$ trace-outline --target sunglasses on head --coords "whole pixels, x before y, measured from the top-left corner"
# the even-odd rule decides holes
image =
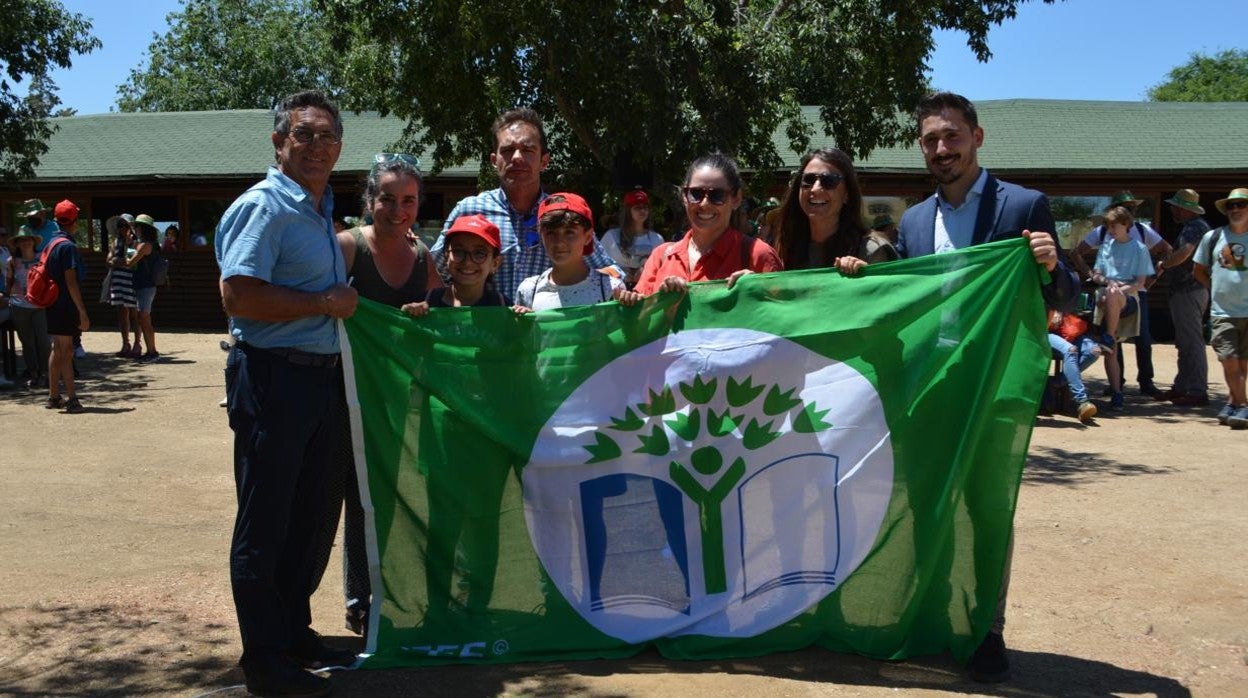
[[[419,172],[421,164],[417,157],[404,153],[377,153],[373,159],[372,171],[376,172],[378,168],[388,164],[397,162],[406,164]]]
[[[800,181],[801,188],[812,188],[816,182],[820,183],[824,189],[832,189],[836,187],[844,180],[843,176],[835,173],[817,172],[807,172],[802,175]]]
[[[696,204],[700,203],[705,199],[714,205],[722,205],[727,199],[728,193],[726,189],[707,187],[693,187],[687,186],[683,188],[684,197],[689,204]]]

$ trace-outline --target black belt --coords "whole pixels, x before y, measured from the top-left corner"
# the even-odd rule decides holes
[[[307,352],[293,348],[279,347],[258,347],[240,342],[241,347],[269,353],[280,357],[295,365],[322,368],[328,368],[337,366],[340,360],[340,354],[324,354]]]

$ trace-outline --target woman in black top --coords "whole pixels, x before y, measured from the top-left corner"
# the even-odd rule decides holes
[[[348,276],[361,297],[398,308],[406,303],[423,300],[431,289],[442,285],[427,247],[413,234],[423,190],[423,180],[418,160],[410,155],[382,153],[375,156],[362,196],[364,213],[369,223],[337,233]],[[372,599],[364,532],[364,520],[354,460],[349,418],[344,404],[342,408],[341,432],[330,485],[332,499],[321,541],[320,569],[323,574],[335,538],[339,513],[345,499],[343,565],[343,586],[346,608],[346,628],[364,635]]]

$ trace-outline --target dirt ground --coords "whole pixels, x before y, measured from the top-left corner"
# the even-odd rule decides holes
[[[1069,416],[1039,419],[1016,518],[1016,549],[1007,632],[1015,679],[993,688],[968,682],[948,655],[891,663],[813,650],[736,661],[682,662],[665,660],[652,652],[627,660],[340,673],[334,679],[337,695],[398,696],[576,695],[625,696],[885,695],[900,690],[923,694],[1248,696],[1248,431],[1232,432],[1212,419],[1220,405],[1183,410],[1129,392],[1125,411],[1085,427]],[[240,649],[228,583],[227,554],[234,510],[229,429],[221,407],[223,355],[213,334],[161,334],[157,344],[167,359],[148,366],[115,359],[116,333],[88,332],[81,394],[88,413],[74,416],[41,408],[46,395],[0,390],[0,418],[5,426],[0,459],[0,695],[244,695],[235,662]],[[316,627],[334,642],[347,647],[358,641],[343,629],[335,559],[315,600]],[[1175,367],[1174,347],[1160,344],[1153,353],[1160,385],[1167,387]],[[1104,386],[1100,365],[1089,370],[1094,395]],[[1226,395],[1217,366],[1211,361],[1218,397]]]

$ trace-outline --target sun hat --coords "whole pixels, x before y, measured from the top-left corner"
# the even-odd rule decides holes
[[[641,205],[649,206],[649,198],[647,193],[643,190],[638,189],[626,193],[623,198],[623,205],[631,207]]]
[[[43,239],[41,235],[34,233],[30,226],[23,224],[19,228],[17,233],[9,238],[8,244],[15,249],[18,240],[28,238],[33,238],[35,242],[36,247],[41,244]]]
[[[140,224],[155,228],[155,221],[153,217],[147,214],[140,214],[135,216],[132,222],[135,224]]]
[[[1123,206],[1133,209],[1139,206],[1144,200],[1135,198],[1129,190],[1122,190],[1113,195],[1110,204],[1105,208],[1108,209],[1117,206]]]
[[[1198,214],[1203,214],[1206,212],[1199,203],[1199,195],[1195,190],[1189,189],[1180,189],[1170,198],[1165,200],[1165,203]]]
[[[459,233],[474,235],[485,241],[497,252],[501,252],[501,245],[499,228],[482,215],[475,214],[456,218],[447,231],[446,236]]]
[[[24,200],[19,206],[17,213],[18,216],[24,218],[39,214],[47,210],[47,208],[39,198]]]
[[[1215,201],[1216,208],[1225,215],[1227,214],[1226,206],[1227,202],[1234,200],[1248,200],[1248,188],[1237,188],[1232,190],[1226,198]]]

